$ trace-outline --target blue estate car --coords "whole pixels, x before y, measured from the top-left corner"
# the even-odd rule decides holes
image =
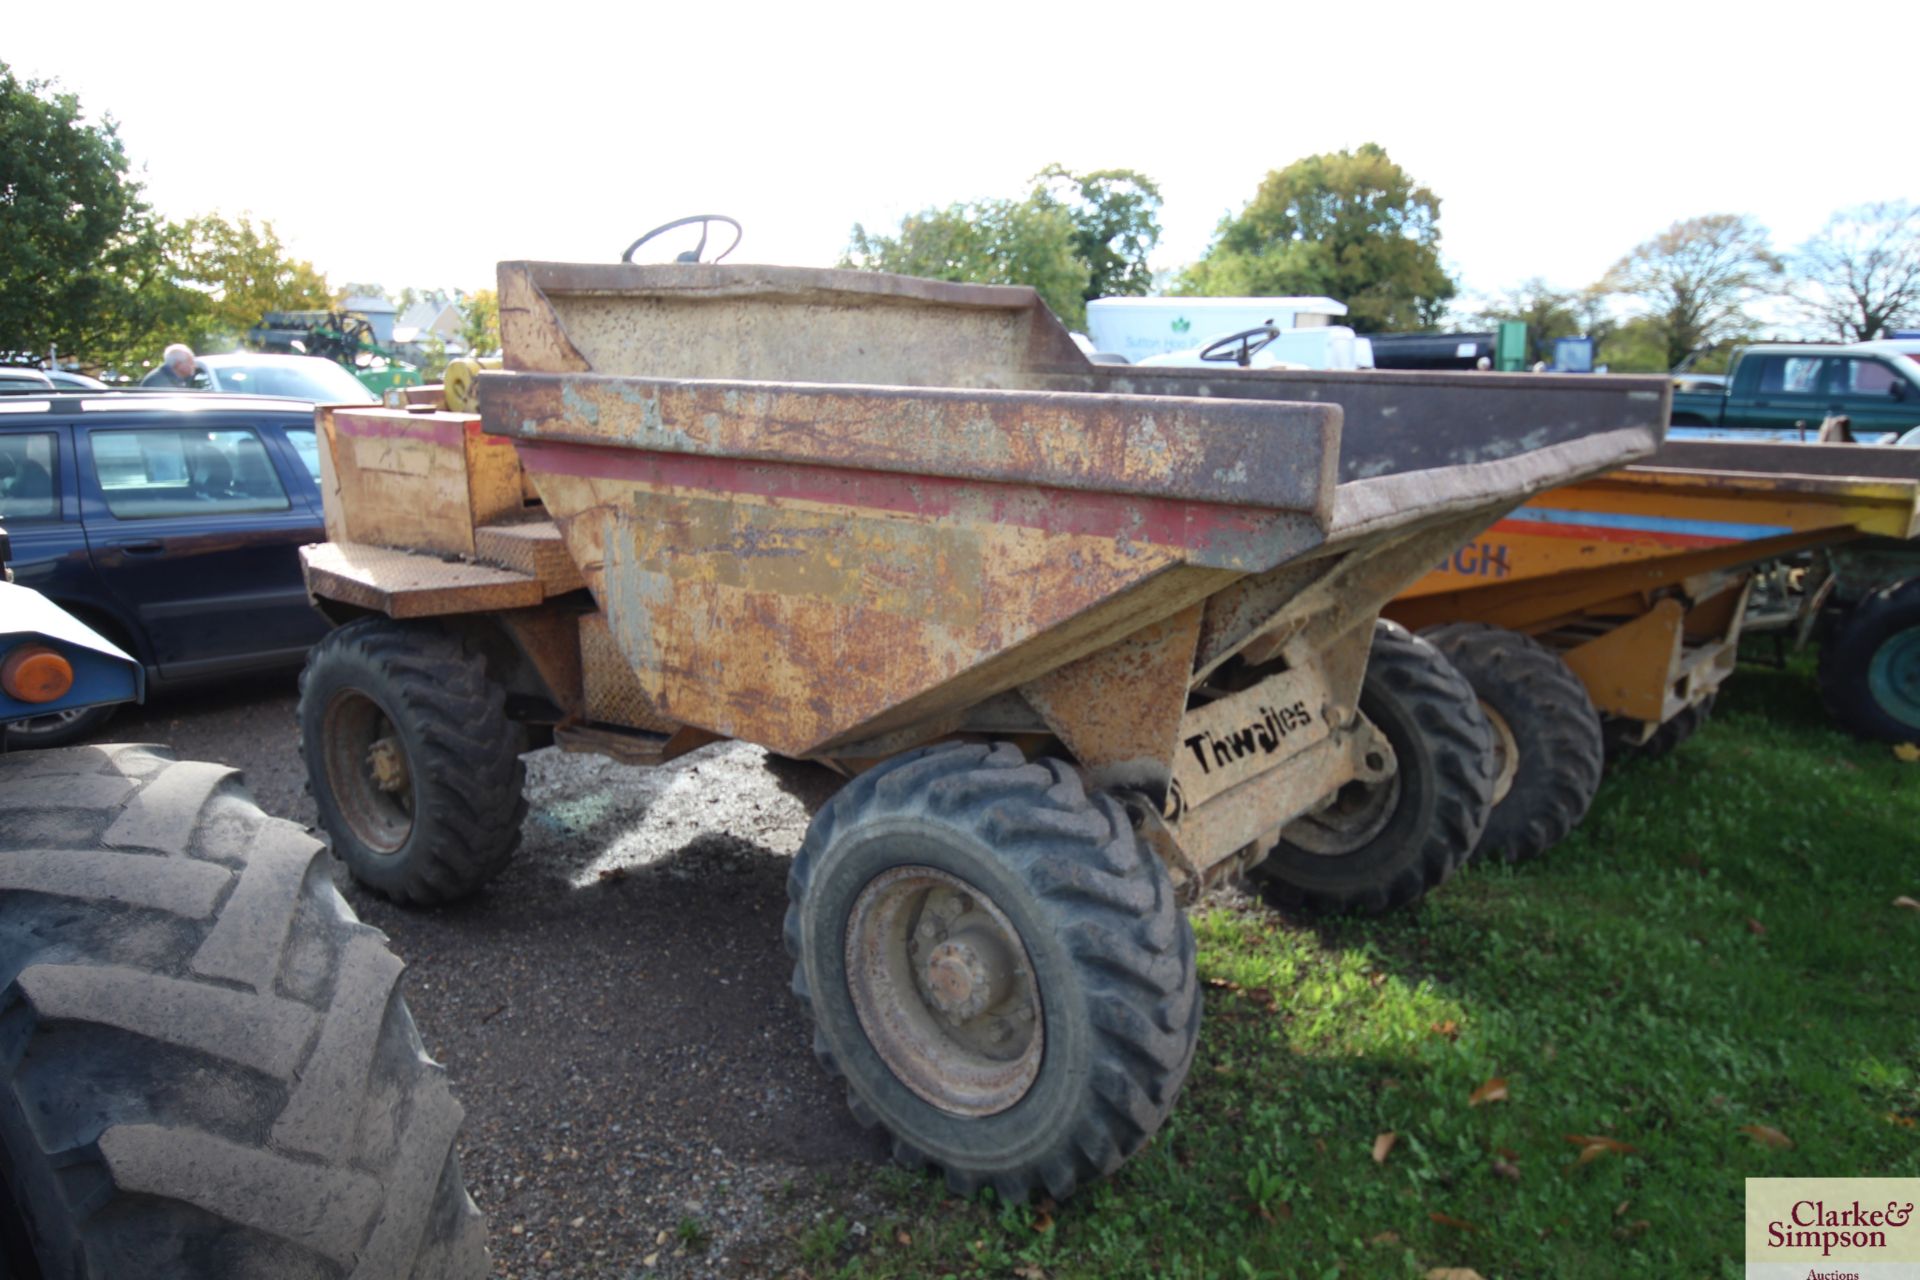
[[[297,665],[328,625],[307,600],[296,549],[323,538],[312,405],[287,399],[175,392],[143,394],[48,394],[0,397],[0,522],[10,535],[13,578],[68,610],[121,646],[145,667],[150,687],[159,688],[248,670]],[[9,747],[56,746],[94,733],[114,712],[109,705],[12,722],[4,729]]]

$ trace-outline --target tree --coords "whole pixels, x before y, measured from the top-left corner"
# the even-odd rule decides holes
[[[1131,169],[1111,169],[1076,175],[1054,163],[1035,176],[1034,197],[1047,199],[1065,208],[1074,223],[1073,252],[1088,267],[1088,281],[1082,294],[1086,301],[1113,296],[1144,296],[1152,290],[1153,273],[1147,261],[1162,232],[1157,216],[1162,202],[1157,183]]]
[[[1253,198],[1239,214],[1223,219],[1206,254],[1183,274],[1178,292],[1209,295],[1327,295],[1347,303],[1351,327],[1364,332],[1420,329],[1435,324],[1458,289],[1441,265],[1438,249],[1440,200],[1430,189],[1416,184],[1376,143],[1366,143],[1357,150],[1313,155],[1267,175]]]
[[[874,234],[856,222],[840,265],[951,281],[1030,285],[1069,328],[1083,328],[1090,268],[1076,253],[1077,224],[1063,205],[1039,191],[1020,201],[997,199],[952,204],[943,209],[928,209],[903,219],[897,235]]]
[[[1744,215],[1714,214],[1677,221],[1664,232],[1634,248],[1610,269],[1602,283],[1606,290],[1636,303],[1663,341],[1669,368],[1697,349],[1741,335],[1753,325],[1745,309],[1754,300],[1771,292],[1783,270],[1781,260],[1769,247],[1767,231],[1753,219]]]
[[[476,357],[500,350],[499,311],[496,290],[485,289],[466,296],[463,303],[463,321],[460,335],[465,343],[469,354]]]
[[[129,373],[154,360],[167,342],[183,341],[202,351],[232,344],[268,310],[331,308],[334,302],[324,278],[310,263],[291,258],[269,223],[207,215],[176,223],[158,220],[144,202],[112,120],[87,124],[75,95],[54,93],[45,82],[21,81],[0,63],[0,352],[44,352],[50,344],[97,367],[117,367]]]
[[[1809,320],[1842,342],[1873,339],[1902,323],[1920,318],[1920,208],[1905,200],[1860,205],[1834,213],[1821,232],[1802,246],[1793,265],[1810,289],[1798,299],[1800,307]]]
[[[41,353],[55,343],[65,350],[82,350],[123,303],[129,275],[139,272],[141,255],[154,249],[149,218],[113,121],[86,123],[76,95],[55,93],[47,82],[19,79],[0,62],[0,351]]]
[[[147,229],[116,275],[118,304],[102,316],[81,352],[92,365],[133,373],[156,362],[165,345],[178,340],[203,353],[231,350],[266,311],[332,309],[335,295],[313,264],[290,257],[269,222],[256,225],[244,216],[232,222],[210,213],[178,222],[159,222]]]
[[[325,278],[310,262],[290,257],[270,222],[255,224],[244,214],[233,222],[212,214],[191,218],[181,225],[179,271],[182,282],[202,295],[204,303],[195,318],[191,335],[183,339],[197,351],[232,345],[269,310],[331,310],[335,297]]]

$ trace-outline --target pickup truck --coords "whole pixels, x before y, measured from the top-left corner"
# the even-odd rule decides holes
[[[1748,346],[1737,355],[1723,387],[1675,382],[1671,420],[1677,439],[1707,427],[1712,434],[1788,439],[1811,438],[1826,417],[1839,414],[1850,418],[1856,439],[1867,443],[1920,428],[1920,361],[1886,343],[1843,344],[1769,344]]]

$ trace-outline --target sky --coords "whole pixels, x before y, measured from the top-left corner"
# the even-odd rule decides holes
[[[1577,4],[1002,4],[587,5],[551,0],[538,6],[189,6],[87,4],[85,21],[10,22],[0,56],[18,76],[55,80],[93,115],[113,117],[153,205],[172,217],[213,211],[262,217],[335,284],[486,288],[498,260],[612,261],[640,231],[686,213],[730,213],[746,226],[737,261],[831,266],[856,222],[890,230],[903,214],[960,200],[1024,194],[1038,169],[1132,167],[1158,181],[1164,198],[1158,269],[1200,257],[1221,217],[1241,208],[1267,173],[1305,155],[1376,142],[1441,200],[1442,256],[1469,295],[1495,293],[1534,276],[1578,288],[1677,218],[1722,211],[1756,215],[1785,250],[1810,237],[1837,207],[1919,195],[1908,65],[1920,40],[1920,2]]]

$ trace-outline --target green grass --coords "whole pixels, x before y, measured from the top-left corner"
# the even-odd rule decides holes
[[[1190,1079],[1170,1123],[1120,1174],[1060,1207],[1016,1208],[951,1199],[933,1179],[880,1170],[871,1177],[893,1217],[862,1238],[809,1239],[807,1273],[855,1276],[1422,1276],[1432,1267],[1471,1267],[1485,1276],[1739,1276],[1745,1176],[1920,1175],[1920,913],[1892,905],[1898,895],[1920,896],[1920,767],[1829,728],[1805,672],[1744,667],[1722,696],[1714,721],[1671,758],[1616,769],[1580,832],[1532,866],[1470,869],[1418,909],[1383,920],[1303,926],[1256,906],[1211,909],[1195,917],[1207,1019]],[[1569,1135],[1606,1135],[1634,1148],[1581,1162]],[[1470,1107],[1473,1090],[1499,1076],[1508,1098]],[[1768,1146],[1741,1128],[1777,1128],[1793,1146]],[[1399,1135],[1383,1164],[1371,1152],[1383,1132]]]

